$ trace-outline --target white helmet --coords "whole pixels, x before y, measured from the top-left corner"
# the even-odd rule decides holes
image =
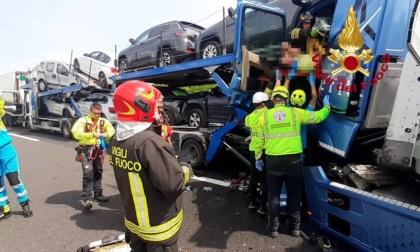
[[[266,93],[262,92],[257,92],[253,95],[252,102],[252,103],[257,104],[261,103],[262,102],[268,101],[269,99],[268,95]]]

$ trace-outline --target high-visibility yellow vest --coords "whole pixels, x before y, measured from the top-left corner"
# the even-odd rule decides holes
[[[256,142],[257,138],[263,138],[263,136],[262,132],[258,132],[257,128],[259,127],[258,124],[258,120],[264,113],[264,111],[268,110],[267,107],[262,107],[264,108],[256,109],[245,117],[245,126],[250,129],[251,133],[251,140],[249,146],[249,150],[251,151],[255,151],[256,147]]]
[[[263,127],[264,145],[259,142],[255,152],[256,158],[258,159],[262,153],[262,149],[265,149],[266,154],[274,156],[302,153],[302,143],[300,133],[300,128],[301,124],[314,124],[322,122],[329,114],[330,110],[330,106],[326,106],[318,111],[310,111],[297,108],[286,107],[284,104],[277,104],[275,107],[264,112],[264,116],[259,118],[260,122],[258,124]]]
[[[6,128],[4,124],[3,123],[2,118],[6,113],[4,109],[5,102],[3,98],[0,95],[0,130],[5,131],[6,131]]]
[[[274,108],[267,111],[264,115],[264,119],[265,123],[264,127],[265,149],[266,154],[275,156],[282,155],[294,154],[302,152],[302,145],[300,133],[300,124],[295,111],[293,108],[288,108],[285,106],[275,106]]]
[[[99,144],[100,140],[93,137],[93,133],[107,133],[108,137],[104,140],[109,141],[115,133],[115,130],[112,124],[107,120],[103,118],[99,118],[96,124],[92,122],[92,119],[89,114],[87,116],[79,118],[73,126],[71,131],[75,139],[79,141],[79,145],[92,145]]]

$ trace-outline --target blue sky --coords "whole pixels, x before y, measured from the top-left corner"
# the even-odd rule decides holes
[[[20,1],[0,0],[1,9],[0,14],[0,74],[16,71],[26,71],[36,65],[42,60],[61,60],[70,63],[71,52],[73,49],[73,57],[97,50],[107,52],[113,58],[115,54],[115,44],[118,52],[129,45],[128,38],[135,38],[147,29],[155,25],[169,21],[176,20],[190,21],[205,27],[222,18],[222,8],[235,7],[237,0],[156,0],[152,1],[126,0],[113,1],[107,0],[76,0],[64,1],[40,0]]]

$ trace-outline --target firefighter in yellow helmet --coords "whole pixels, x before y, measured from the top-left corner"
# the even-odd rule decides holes
[[[330,104],[328,95],[324,97],[324,107],[320,110],[315,112],[286,106],[286,102],[289,97],[289,91],[283,86],[278,86],[273,90],[272,99],[274,103],[274,107],[264,112],[264,115],[260,117],[259,124],[260,131],[263,135],[262,142],[258,137],[255,149],[256,165],[261,162],[260,159],[265,148],[267,171],[268,201],[269,227],[270,236],[274,238],[278,236],[280,207],[279,200],[283,182],[285,182],[287,193],[287,210],[289,218],[291,236],[300,236],[300,207],[301,187],[303,183],[302,166],[301,158],[302,150],[302,143],[300,133],[301,124],[314,124],[322,122],[330,113]]]
[[[160,131],[155,127],[159,120],[158,102],[162,95],[158,89],[144,82],[135,80],[124,82],[115,91],[113,101],[117,116],[117,129],[115,137],[111,140],[108,150],[110,163],[113,168],[119,191],[122,199],[125,217],[126,235],[126,242],[130,244],[132,252],[148,251],[159,252],[169,251],[173,252],[178,251],[177,239],[183,220],[182,195],[184,186],[189,180],[192,173],[191,166],[185,163],[178,164],[173,147],[159,135]]]

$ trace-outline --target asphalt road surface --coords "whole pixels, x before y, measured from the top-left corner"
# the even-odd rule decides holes
[[[106,203],[95,203],[90,212],[85,212],[81,201],[82,173],[80,164],[74,160],[76,141],[64,139],[61,135],[45,132],[31,132],[18,126],[8,130],[12,135],[14,145],[18,152],[21,169],[21,177],[27,188],[34,215],[27,219],[22,216],[22,211],[12,190],[6,181],[12,212],[12,216],[0,222],[0,252],[57,251],[75,251],[80,247],[110,235],[119,235],[124,232],[123,211],[113,172],[108,162],[104,166],[103,180],[104,194],[110,197],[110,201]],[[184,193],[185,214],[179,240],[180,251],[282,251],[321,251],[318,247],[300,237],[296,238],[283,233],[275,239],[267,236],[266,226],[267,220],[254,212],[250,212],[247,208],[248,201],[244,192],[240,190],[229,191],[227,187],[199,180],[192,180],[190,184],[192,190]],[[229,162],[220,162],[207,170],[196,171],[198,175],[221,180],[234,178],[242,168],[238,161]],[[213,191],[204,191],[203,187],[211,187]]]

